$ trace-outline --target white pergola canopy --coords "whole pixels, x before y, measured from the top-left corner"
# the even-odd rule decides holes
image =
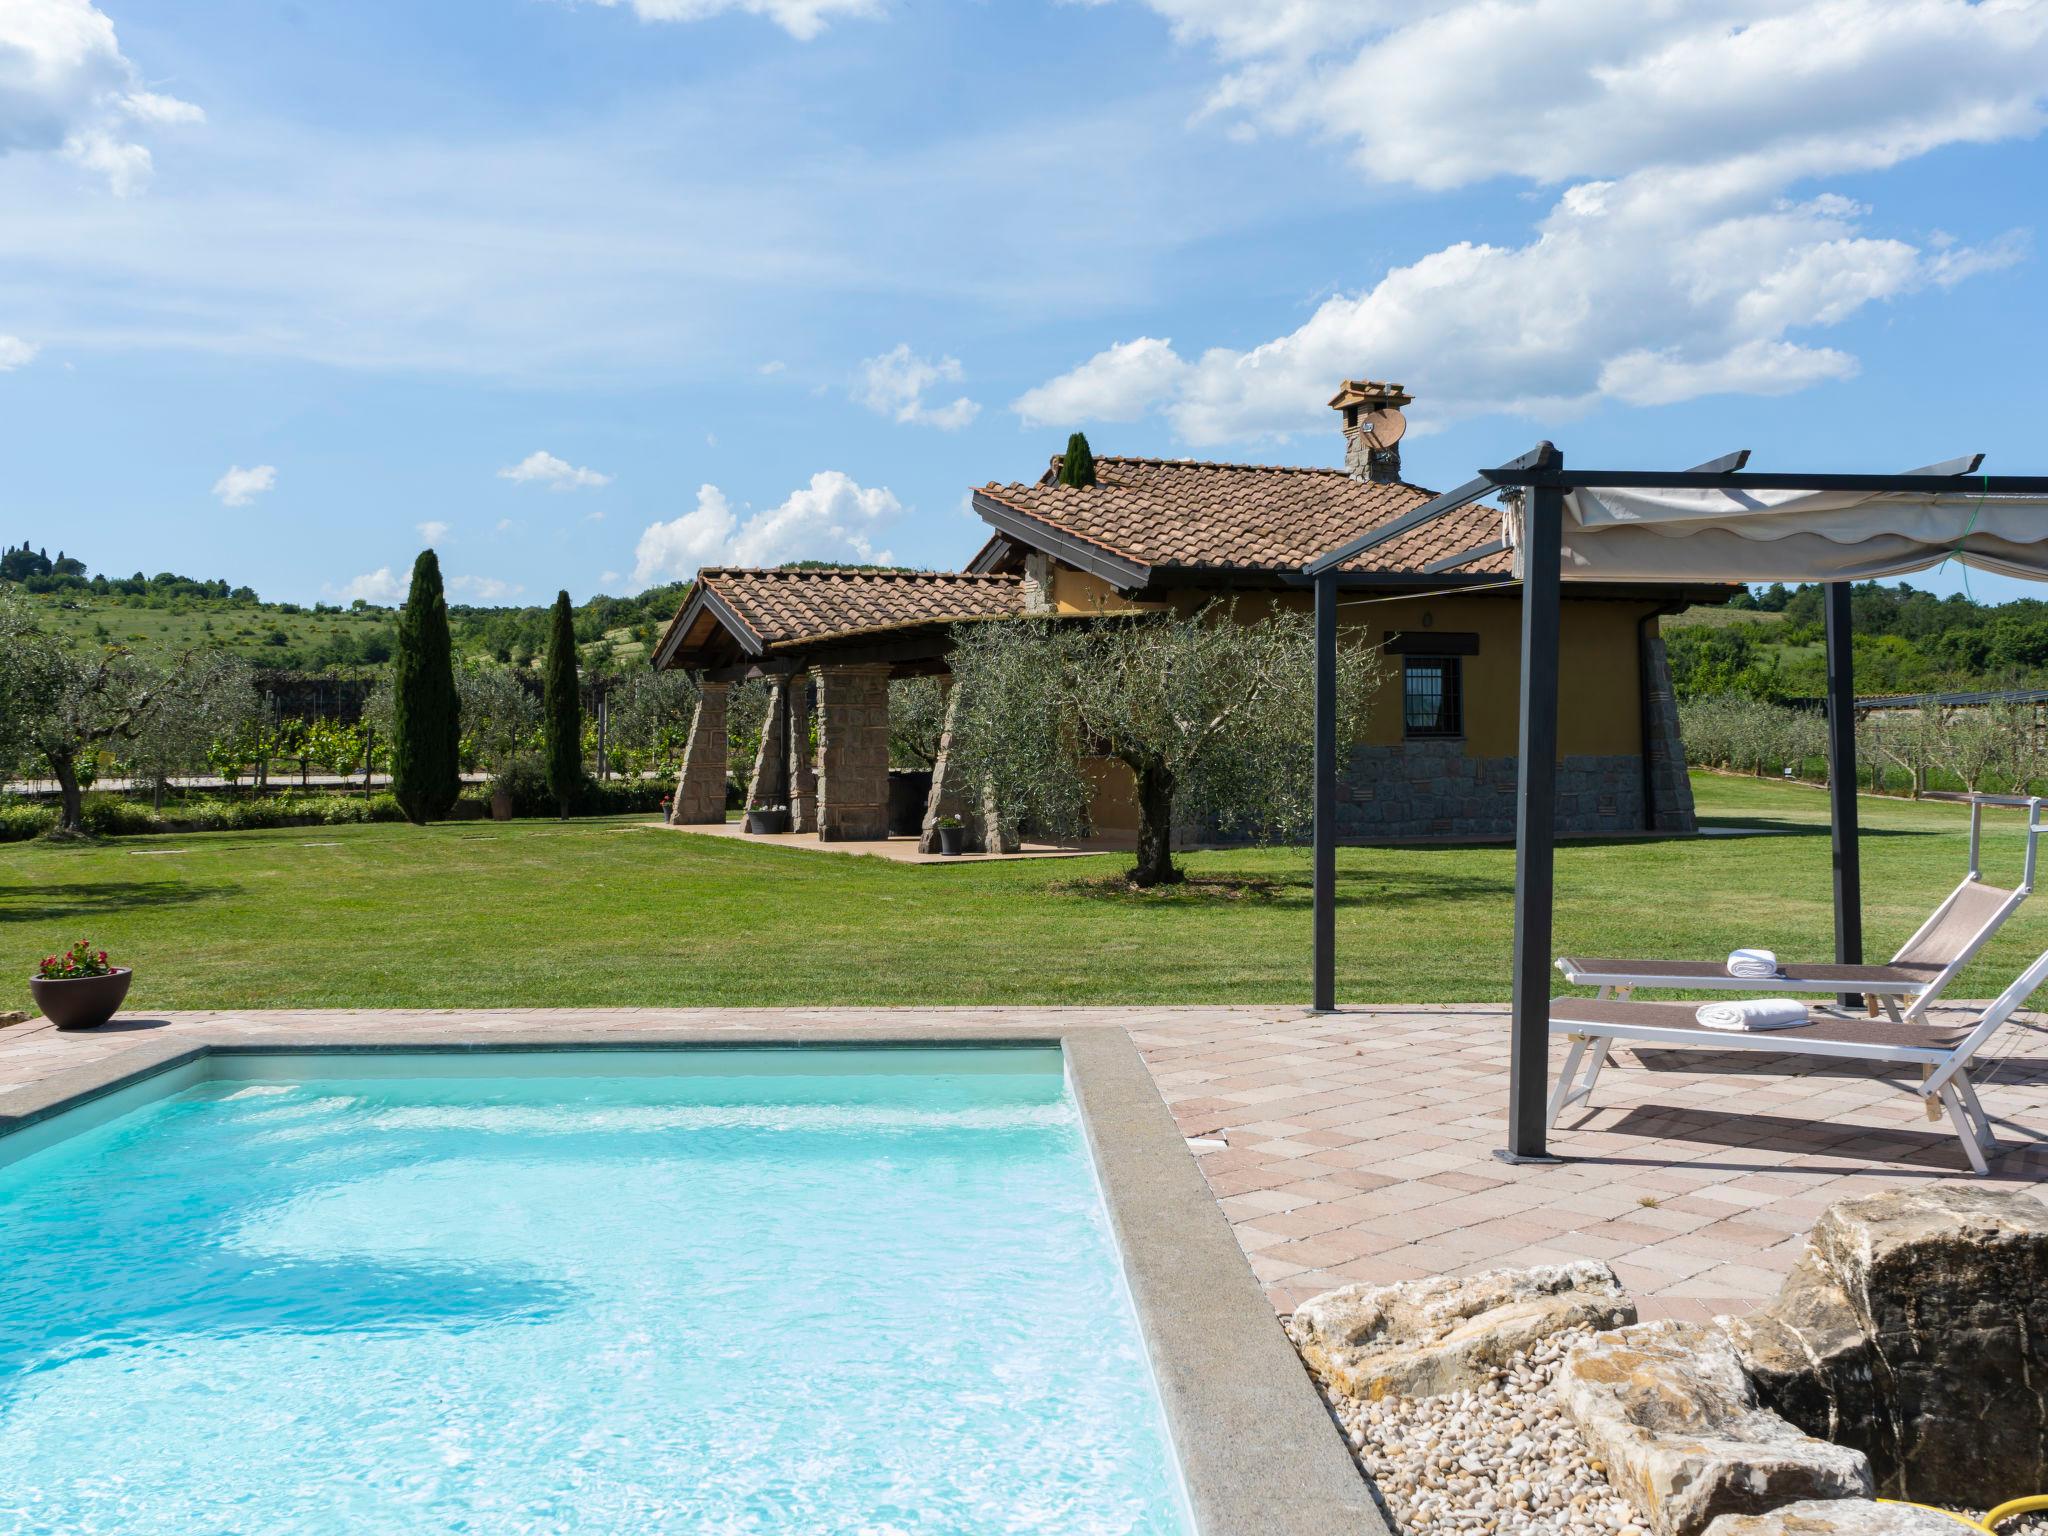
[[[1980,454],[1899,474],[1746,473],[1747,449],[1681,471],[1567,470],[1562,455],[1548,442],[1309,561],[1302,574],[1316,592],[1316,697],[1313,1007],[1334,1009],[1338,743],[1336,709],[1338,609],[1345,564],[1367,550],[1480,498],[1499,495],[1505,503],[1503,537],[1430,564],[1420,575],[1447,573],[1507,547],[1521,593],[1516,865],[1508,1146],[1498,1154],[1509,1162],[1548,1161],[1546,1136],[1562,582],[1814,582],[1822,584],[1836,957],[1840,965],[1862,962],[1862,924],[1855,771],[1851,582],[1921,571],[1953,557],[1980,569],[2023,578],[2048,579],[2048,476],[1979,475]]]
[[[1587,485],[1564,494],[1561,576],[1566,581],[1821,582],[1859,581],[1910,574],[1953,558],[1982,570],[2033,580],[2048,577],[2048,496],[1974,492],[1965,487],[1930,491],[1849,492],[1665,487],[1615,488]],[[1515,576],[1523,575],[1524,499],[1513,497],[1504,516],[1504,537],[1515,554]]]

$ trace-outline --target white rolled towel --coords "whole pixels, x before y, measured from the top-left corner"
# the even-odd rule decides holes
[[[1739,948],[1729,955],[1726,964],[1728,974],[1735,977],[1769,977],[1779,974],[1779,965],[1776,955],[1769,950],[1753,948]]]
[[[1709,1003],[1698,1008],[1696,1018],[1701,1025],[1713,1029],[1736,1032],[1763,1031],[1800,1026],[1810,1022],[1806,1004],[1787,999],[1750,999]]]

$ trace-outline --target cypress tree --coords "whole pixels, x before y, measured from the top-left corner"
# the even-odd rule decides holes
[[[1071,435],[1065,452],[1061,459],[1058,483],[1065,486],[1086,487],[1097,484],[1095,460],[1085,435],[1079,431]]]
[[[569,595],[562,590],[554,603],[545,665],[543,714],[547,780],[562,817],[568,816],[583,784],[581,705],[577,679],[577,652]]]
[[[399,619],[394,663],[392,731],[393,792],[405,817],[419,825],[447,816],[459,795],[459,704],[454,683],[451,641],[441,573],[433,550],[425,550],[416,559],[407,600]]]

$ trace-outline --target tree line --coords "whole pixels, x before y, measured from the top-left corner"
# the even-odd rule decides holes
[[[1998,793],[2028,793],[2048,779],[2048,723],[2037,706],[2025,703],[1947,705],[1931,701],[1916,708],[1860,710],[1855,735],[1859,783],[1916,797],[1933,788]],[[1737,694],[1720,694],[1681,701],[1680,722],[1689,762],[1694,765],[1752,774],[1826,778],[1826,720],[1820,709],[1782,705]]]
[[[428,551],[416,562],[411,593],[397,628],[392,673],[373,690],[361,721],[277,718],[268,712],[248,664],[222,653],[194,652],[163,662],[115,645],[84,652],[49,631],[36,607],[0,589],[0,777],[42,770],[59,785],[59,830],[75,834],[83,824],[83,793],[105,769],[150,784],[158,806],[175,777],[210,771],[234,780],[245,765],[282,758],[344,774],[386,769],[408,819],[432,820],[449,813],[465,770],[480,769],[524,806],[544,797],[564,813],[580,802],[596,750],[596,721],[586,718],[578,691],[576,626],[566,592],[557,596],[546,651],[548,685],[538,700],[510,666],[479,658],[455,659],[437,559]],[[614,683],[608,699],[604,766],[630,771],[667,765],[679,757],[696,694],[684,675],[641,669]]]
[[[1850,590],[1854,660],[1859,694],[1884,694],[1982,690],[2034,686],[2048,676],[2048,602],[2029,598],[1991,606],[1957,593],[1943,598],[1910,586],[1863,583]],[[1793,588],[1776,583],[1760,592],[1743,591],[1728,606],[1731,610],[1780,614],[1781,623],[1671,624],[1665,636],[1675,689],[1681,699],[1728,693],[1775,701],[1816,697],[1824,692],[1822,588],[1812,583]]]

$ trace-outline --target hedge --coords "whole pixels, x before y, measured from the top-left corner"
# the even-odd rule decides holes
[[[87,796],[83,809],[84,830],[92,836],[149,835],[399,821],[405,819],[394,797],[388,793],[369,796],[311,792],[290,792],[258,798],[199,797],[174,803],[157,812],[146,802],[109,794]],[[613,815],[658,811],[670,788],[657,780],[617,780],[587,783],[576,807],[579,815]],[[33,803],[0,801],[0,842],[24,841],[49,833],[58,822],[55,808]],[[488,791],[472,788],[454,806],[450,819],[476,819],[490,816]],[[555,817],[557,808],[542,783],[539,794],[524,803],[515,795],[514,815]]]

